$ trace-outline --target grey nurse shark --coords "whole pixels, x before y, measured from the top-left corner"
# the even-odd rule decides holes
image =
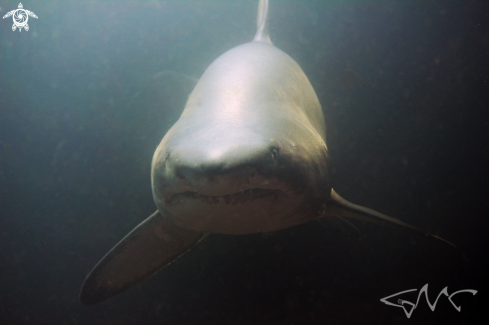
[[[154,153],[151,176],[153,197],[158,210],[128,234],[98,263],[85,280],[80,295],[81,303],[90,305],[99,303],[119,294],[154,274],[190,249],[209,233],[231,234],[236,235],[275,231],[324,217],[332,221],[353,218],[402,229],[443,240],[408,224],[375,211],[349,202],[338,195],[332,188],[330,159],[326,143],[325,123],[319,100],[308,79],[297,63],[288,55],[272,45],[267,29],[268,0],[261,0],[259,4],[256,35],[253,41],[236,47],[223,54],[209,66],[192,91],[181,117],[166,134]]]

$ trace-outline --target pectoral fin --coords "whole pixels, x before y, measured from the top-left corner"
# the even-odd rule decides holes
[[[167,265],[186,252],[203,237],[204,233],[196,232],[184,229],[174,225],[157,211],[136,227],[103,257],[86,278],[80,293],[80,303],[87,305],[93,305],[106,300],[125,291],[134,285],[155,274],[158,270]]]
[[[325,216],[328,217],[338,216],[360,220],[378,224],[410,232],[419,235],[431,237],[444,242],[454,247],[457,247],[455,245],[435,235],[429,234],[429,233],[411,225],[394,218],[388,216],[366,207],[361,206],[350,202],[339,196],[332,188],[330,199],[325,212]]]

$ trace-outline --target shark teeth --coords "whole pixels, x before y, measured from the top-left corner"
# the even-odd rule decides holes
[[[233,194],[218,196],[214,196],[201,194],[196,192],[192,192],[188,191],[180,194],[181,195],[199,200],[200,202],[210,204],[219,204],[221,201],[228,205],[235,205],[239,203],[243,204],[249,200],[255,199],[271,195],[275,195],[280,191],[271,189],[254,188],[241,191]]]

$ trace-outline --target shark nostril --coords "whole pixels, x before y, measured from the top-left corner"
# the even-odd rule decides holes
[[[170,152],[168,151],[165,156],[165,161],[168,161],[170,157]]]
[[[182,174],[179,172],[177,172],[176,175],[179,179],[184,180],[187,178]]]

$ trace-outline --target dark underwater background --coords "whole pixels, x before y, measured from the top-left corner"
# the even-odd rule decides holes
[[[95,307],[81,306],[77,297],[85,276],[106,252],[141,221],[155,211],[150,185],[150,162],[155,148],[182,111],[193,84],[211,62],[228,49],[251,40],[255,33],[257,1],[138,1],[25,1],[22,5],[40,18],[29,18],[30,31],[11,31],[12,18],[0,20],[0,324],[429,324],[471,324],[488,320],[489,142],[489,3],[480,1],[270,1],[270,29],[272,42],[300,64],[316,91],[326,116],[329,148],[333,166],[333,186],[343,197],[431,231],[461,247],[467,258],[447,245],[374,225],[355,223],[361,232],[360,238],[317,221],[273,233],[238,236],[213,234],[168,267],[127,292]],[[478,294],[460,293],[452,301],[463,308],[458,312],[443,294],[432,312],[423,295],[409,320],[401,309],[383,304],[380,299],[404,290],[419,289],[428,283],[431,304],[446,285],[449,294],[462,289],[476,289]],[[17,1],[0,1],[0,17],[19,6]],[[417,293],[409,293],[401,298],[416,302]]]

